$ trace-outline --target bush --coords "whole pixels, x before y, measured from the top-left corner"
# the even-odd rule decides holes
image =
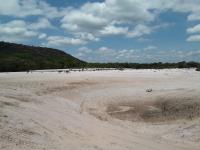
[[[196,69],[196,71],[200,71],[200,67]]]

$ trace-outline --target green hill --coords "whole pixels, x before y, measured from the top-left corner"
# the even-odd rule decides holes
[[[39,47],[17,44],[4,42],[0,42],[0,72],[13,71],[37,70],[42,69],[56,69],[83,67],[86,63],[62,51],[55,49]]]

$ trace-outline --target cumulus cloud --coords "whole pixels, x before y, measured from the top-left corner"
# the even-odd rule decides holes
[[[10,41],[13,42],[18,41],[16,42],[27,40],[29,39],[38,37],[39,39],[43,39],[47,37],[48,36],[44,33],[43,33],[40,31],[39,30],[50,28],[53,28],[52,24],[48,21],[49,20],[45,18],[41,18],[37,20],[39,21],[33,22],[26,22],[23,20],[13,20],[9,22],[1,24],[0,25],[0,40]]]
[[[195,26],[187,29],[187,32],[191,34],[195,33],[199,33],[200,31],[200,24],[199,24]]]
[[[82,47],[78,49],[79,52],[86,53],[91,53],[92,51],[92,50],[86,47]]]
[[[186,53],[186,56],[191,56],[200,57],[200,50],[196,50],[198,51],[190,51]]]
[[[0,24],[0,40],[17,41],[26,40],[28,38],[36,37],[38,34],[38,32],[28,29],[27,26],[26,22],[25,22],[21,20],[14,20],[4,24]]]
[[[66,16],[62,19],[62,27],[70,31],[75,31],[79,32],[82,31],[90,32],[90,31],[102,29],[108,22],[103,18],[98,17],[93,14],[89,14],[82,12],[73,10],[73,11],[68,12]]]
[[[169,1],[163,0],[155,0],[151,1],[147,0],[106,0],[102,2],[88,2],[79,8],[74,8],[68,9],[66,15],[61,21],[62,25],[61,26],[66,30],[74,33],[79,32],[86,32],[92,34],[98,38],[105,36],[122,34],[128,37],[133,38],[137,38],[142,36],[151,34],[154,31],[159,28],[159,25],[149,25],[149,23],[154,23],[155,19],[159,17],[159,15],[168,11],[183,13],[188,13],[188,21],[192,21],[200,19],[200,7],[199,9],[200,1],[198,0],[187,1],[179,0],[173,0]]]
[[[191,13],[188,17],[188,21],[195,21],[200,20],[200,11],[195,12]]]
[[[152,58],[154,55],[155,57],[160,58],[161,61],[163,61],[163,60],[167,62],[172,61],[184,61],[182,60],[189,61],[199,61],[200,57],[200,50],[196,49],[198,50],[179,50],[175,49],[177,50],[173,49],[175,50],[167,50],[159,51],[155,54],[152,54]],[[158,56],[155,56],[156,55]]]
[[[75,55],[76,56],[81,59],[88,61],[92,61],[93,62],[97,61],[102,62],[114,62],[127,60],[132,61],[136,60],[136,58],[139,58],[139,56],[135,53],[140,51],[138,50],[130,49],[126,49],[118,50],[107,47],[101,47],[97,49],[93,49],[93,50],[86,47],[80,47]]]
[[[80,45],[84,45],[88,43],[88,42],[95,41],[99,41],[99,38],[94,37],[92,34],[88,33],[78,33],[74,34],[74,37],[68,36],[57,36],[59,35],[53,36],[48,36],[50,37],[45,36],[44,38],[46,38],[46,43],[42,43],[46,46],[56,47],[57,46],[62,48],[63,47],[70,45],[75,45],[73,46]]]
[[[150,13],[150,12],[148,9],[148,7],[145,2],[147,0],[122,0],[124,1],[118,0],[105,0],[104,2],[98,3],[86,3],[85,5],[81,6],[83,7],[79,10],[90,14],[95,14],[95,15],[110,21],[110,22],[115,21],[113,22],[117,21],[118,23],[137,22],[152,21],[154,18],[154,14]]]
[[[140,24],[138,25],[133,29],[135,30],[133,30],[129,32],[128,32],[127,36],[130,37],[139,37],[143,35],[147,35],[151,33],[152,31],[152,29],[150,27],[143,25]]]
[[[121,34],[131,38],[137,38],[146,35],[150,34],[157,29],[161,27],[157,25],[150,26],[146,24],[154,21],[156,17],[160,14],[167,11],[167,10],[171,10],[176,12],[189,13],[188,20],[193,20],[191,16],[197,14],[200,10],[198,6],[200,2],[196,0],[191,1],[171,0],[173,1],[159,0],[154,0],[153,2],[148,0],[106,0],[102,2],[88,2],[79,8],[74,8],[68,9],[66,14],[63,18],[61,22],[62,23],[61,27],[67,31],[74,33],[78,33],[82,32],[92,34],[95,38],[100,38],[104,36],[117,35]]]
[[[116,49],[105,47],[101,47],[93,50],[86,47],[83,47],[79,48],[79,49],[75,55],[76,56],[81,59],[86,61],[95,62],[138,62],[142,63],[153,62],[165,62],[184,61],[182,60],[189,61],[198,61],[200,58],[200,50],[172,50],[168,49],[162,50],[158,50],[158,48],[154,46],[149,46],[143,49]],[[143,50],[147,48],[154,49],[154,51],[150,51],[148,50],[143,53]]]
[[[200,42],[200,35],[192,35],[188,37],[187,40],[189,42]]]
[[[75,55],[80,58],[81,58],[89,56],[93,51],[90,49],[86,47],[81,47],[78,49],[78,53]]]
[[[150,51],[158,49],[156,48],[158,47],[154,46],[151,45],[146,47],[145,46],[144,51]]]
[[[80,39],[72,38],[61,36],[50,36],[48,37],[47,38],[47,43],[46,43],[43,45],[50,46],[54,46],[52,47],[56,46],[60,47],[70,45],[82,45],[86,43],[86,41]]]
[[[25,39],[25,37],[37,37],[40,39],[46,39],[49,45],[67,45],[65,44],[74,45],[85,44],[89,42],[99,41],[106,36],[119,35],[130,38],[143,39],[148,35],[163,27],[168,27],[168,24],[163,24],[162,22],[158,22],[160,14],[170,11],[187,14],[187,21],[193,21],[200,20],[200,0],[171,0],[169,1],[163,0],[106,0],[99,2],[87,2],[79,7],[74,8],[72,7],[60,8],[51,5],[44,0],[6,0],[0,7],[0,16],[11,16],[15,19],[13,21],[20,19],[21,25],[24,29],[20,28],[19,24],[11,29],[8,23],[1,24],[1,33],[5,34],[3,38],[2,34],[0,39],[16,39],[17,35],[20,39]],[[61,34],[57,36],[48,36],[40,30],[53,27],[52,23],[56,23],[54,22],[60,23],[60,27],[59,31],[65,30],[69,36],[65,37]],[[196,34],[200,32],[200,25],[198,25],[188,28],[186,33],[192,34]],[[199,35],[191,35],[186,41],[199,41]],[[38,21],[31,23],[27,22],[26,18],[31,16],[37,17]]]
[[[36,16],[44,16],[50,18],[62,17],[64,14],[65,10],[61,10],[57,8],[50,5],[44,1],[42,0],[7,0],[2,2],[4,3],[0,5],[0,15],[4,15],[18,17]]]
[[[110,48],[106,47],[102,47],[100,48],[96,51],[96,52],[101,55],[108,57],[109,56],[114,56],[116,53],[116,51]]]
[[[42,29],[53,28],[53,26],[47,18],[39,18],[37,22],[33,23],[32,22],[29,26],[29,28],[35,30]]]
[[[101,35],[114,35],[127,34],[128,30],[128,28],[126,27],[117,27],[113,25],[108,25],[110,26],[107,26],[102,30],[100,32]]]
[[[128,34],[129,30],[129,25],[134,26],[138,23],[153,21],[155,16],[154,14],[149,11],[147,6],[145,4],[138,0],[127,0],[123,1],[115,0],[107,0],[103,2],[99,2],[91,3],[89,2],[77,9],[73,8],[68,10],[65,17],[62,19],[61,23],[62,23],[61,27],[65,29],[65,30],[73,33],[82,32],[86,32],[94,35],[97,37],[99,37],[111,35]],[[140,28],[140,30],[144,30],[146,31],[142,31],[141,36],[144,32],[144,34],[148,32],[146,28],[141,28],[145,26],[136,26],[136,28]],[[134,37],[137,34],[136,36],[139,36],[139,33],[132,33]],[[131,34],[130,37],[132,37]]]
[[[74,34],[75,38],[77,38],[81,39],[85,41],[99,41],[99,38],[95,37],[93,34],[84,32],[78,32],[80,33],[76,33]]]
[[[48,35],[44,33],[40,33],[42,34],[39,34],[38,38],[41,39],[45,39],[47,36]]]

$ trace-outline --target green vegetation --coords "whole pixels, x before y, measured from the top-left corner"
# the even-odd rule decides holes
[[[83,67],[84,67],[86,63],[70,55],[58,50],[54,49],[38,47],[28,46],[17,44],[10,43],[0,42],[0,72],[21,71],[31,70],[48,69],[74,68]]]
[[[182,61],[184,62],[172,63],[164,63],[160,62],[156,63],[146,63],[142,64],[136,63],[88,63],[87,62],[86,67],[91,68],[120,68],[118,69],[124,68],[141,69],[163,69],[180,68],[198,68],[200,65],[200,63],[194,62],[188,62]]]
[[[154,69],[177,68],[197,68],[197,71],[200,71],[200,63],[194,62],[189,62],[167,63],[163,63],[161,62],[148,64],[148,63],[141,64],[137,63],[88,63],[80,60],[62,51],[54,49],[48,48],[29,46],[18,44],[8,43],[4,42],[0,42],[0,72],[4,72],[25,71],[29,70],[52,69],[56,69],[79,68],[116,68],[122,70],[124,69],[122,68],[143,69]]]

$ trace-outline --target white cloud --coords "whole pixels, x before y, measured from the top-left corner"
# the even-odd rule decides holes
[[[77,38],[81,39],[85,41],[99,41],[99,38],[95,37],[93,34],[84,32],[79,32],[81,33],[76,33],[74,34],[75,38]]]
[[[88,2],[79,8],[74,8],[68,9],[66,14],[64,18],[62,19],[61,23],[62,23],[61,27],[65,29],[65,30],[74,34],[83,32],[84,33],[88,33],[92,35],[97,38],[101,38],[105,36],[114,35],[118,35],[122,34],[130,38],[136,38],[140,37],[144,35],[150,34],[157,29],[162,27],[158,25],[151,26],[147,25],[149,22],[153,22],[160,12],[173,8],[178,11],[181,11],[180,8],[175,8],[176,4],[180,2],[176,0],[172,2],[167,2],[163,0],[154,0],[154,2],[150,2],[149,0],[106,0],[103,2]],[[154,10],[155,11],[149,11]]]
[[[103,28],[108,22],[103,18],[98,17],[93,14],[91,14],[79,11],[74,10],[69,12],[68,12],[64,18],[62,20],[62,27],[67,30],[71,31],[82,32],[92,32],[94,30],[98,30]]]
[[[5,2],[4,0],[0,6],[0,15],[5,15],[19,17],[36,16],[45,16],[49,18],[63,17],[65,11],[63,10],[57,10],[59,9],[50,5],[44,1],[40,0],[5,0]]]
[[[200,57],[200,50],[196,50],[198,51],[190,51],[186,53],[186,56],[191,56]]]
[[[192,35],[188,37],[187,40],[189,42],[200,42],[200,35]]]
[[[126,61],[124,60],[130,61],[132,58],[132,61],[136,59],[134,58],[138,58],[140,56],[136,55],[137,50],[131,49],[124,49],[122,50],[117,51],[116,56],[115,58],[119,61]]]
[[[150,34],[157,29],[163,27],[158,25],[150,25],[148,24],[154,22],[155,18],[158,18],[160,14],[169,11],[177,12],[182,13],[188,13],[188,21],[198,20],[200,12],[200,0],[193,0],[189,1],[185,0],[173,0],[169,1],[163,0],[155,0],[151,1],[147,0],[106,0],[102,2],[88,2],[79,8],[74,8],[68,9],[66,14],[62,21],[62,26],[66,31],[70,31],[74,33],[79,32],[85,32],[89,33],[98,38],[105,36],[123,34],[131,38],[138,38],[144,35]],[[165,24],[164,27],[167,27],[169,26]]]
[[[171,62],[184,61],[182,60],[189,61],[198,61],[200,58],[200,50],[163,50],[159,51],[157,47],[153,46],[149,46],[143,49],[116,49],[105,47],[101,47],[97,49],[91,49],[86,47],[82,47],[78,49],[77,53],[74,55],[81,59],[86,61],[95,62],[138,62],[142,63],[151,62]],[[148,50],[144,52],[143,50],[147,48],[148,49],[153,49],[150,51]]]
[[[44,33],[40,33],[42,34],[39,34],[38,38],[41,39],[45,39],[47,36],[48,35]]]
[[[114,55],[115,54],[115,50],[111,49],[107,47],[102,47],[98,49],[98,53],[102,55]]]
[[[149,33],[149,29],[147,32],[147,27],[141,26],[136,26],[139,23],[143,23],[151,21],[153,21],[155,16],[153,13],[148,10],[148,7],[145,2],[146,0],[107,0],[103,2],[95,2],[91,3],[89,2],[77,9],[73,8],[69,9],[68,10],[65,17],[62,19],[61,23],[62,23],[61,27],[65,29],[65,30],[74,34],[75,33],[81,33],[79,32],[87,33],[91,34],[97,38],[110,35],[117,35],[122,34],[127,35],[129,32],[129,26],[135,26],[137,27],[135,28],[141,27],[140,30],[144,33],[133,33],[133,37]]]
[[[40,39],[44,39],[47,37],[46,33],[42,33],[38,30],[50,28],[54,28],[53,27],[49,21],[47,20],[49,19],[41,18],[36,22],[26,22],[23,20],[13,20],[9,22],[0,24],[0,40],[3,40],[13,42],[17,41],[18,42],[27,40],[31,38],[35,38],[37,37]]]
[[[26,40],[28,38],[32,38],[37,36],[38,34],[38,32],[34,31],[28,29],[27,26],[26,22],[25,22],[21,20],[14,20],[12,21],[4,24],[0,24],[0,40],[11,41],[17,41]]]
[[[81,59],[86,57],[93,53],[94,52],[90,49],[86,47],[81,47],[78,49],[78,53],[74,55],[76,55],[76,57],[81,58]]]
[[[33,23],[32,22],[29,26],[29,28],[35,30],[42,29],[53,28],[53,26],[48,19],[44,18],[39,18],[37,22]]]
[[[40,0],[29,0],[32,1],[36,1],[37,3],[37,5],[36,6],[43,12],[39,15],[43,16],[47,16],[46,17],[51,19],[52,18],[58,18],[63,17],[66,13],[66,9],[54,7],[44,1]]]
[[[133,61],[134,60],[140,56],[137,56],[136,53],[140,51],[132,49],[126,49],[118,50],[106,47],[101,47],[97,49],[92,50],[86,47],[81,47],[81,49],[80,47],[75,55],[76,56],[81,59],[88,61],[96,62],[94,61],[101,62],[113,62],[129,60]]]
[[[91,53],[92,51],[92,50],[86,47],[82,47],[78,49],[79,52],[86,53]]]
[[[193,21],[200,20],[200,11],[198,12],[194,12],[188,16],[188,21]]]
[[[152,58],[155,57],[160,58],[161,62],[162,61],[164,60],[165,62],[174,61],[184,61],[182,60],[189,61],[199,61],[200,57],[200,50],[179,50],[175,49],[177,50],[166,50],[160,51],[155,54],[152,54]]]
[[[44,45],[49,46],[56,46],[60,47],[70,45],[82,45],[86,43],[87,42],[80,39],[72,38],[61,36],[50,36],[48,37],[47,38],[47,43]]]
[[[195,26],[187,29],[187,32],[191,34],[195,33],[199,33],[200,31],[200,24],[199,24]]]
[[[52,19],[60,19],[60,24],[61,28],[65,30],[68,34],[70,33],[72,37],[70,38],[65,37],[57,38],[56,37],[57,43],[70,43],[75,45],[79,43],[85,44],[90,41],[98,41],[105,36],[116,35],[123,35],[130,38],[144,39],[143,36],[148,35],[158,29],[162,27],[168,27],[168,25],[160,23],[161,25],[156,24],[160,14],[164,13],[168,11],[183,13],[187,14],[187,20],[190,21],[200,20],[200,0],[151,0],[106,0],[99,2],[87,2],[81,6],[75,8],[71,7],[63,8],[52,6],[44,0],[5,0],[0,7],[0,15],[10,16],[21,19],[26,17],[33,16],[40,18],[37,22],[33,23],[25,23],[25,26],[21,24],[25,29],[14,27],[11,33],[11,29],[6,29],[4,25],[0,32],[5,34],[4,38],[1,34],[1,38],[8,39],[8,37],[16,40],[16,34],[18,34],[20,39],[27,37],[32,37],[36,36],[42,39],[46,38],[48,36],[40,35],[43,33],[38,33],[40,29],[52,28],[53,26],[49,20]],[[200,32],[200,24],[195,26],[187,29],[187,32],[191,34],[195,33]],[[192,35],[186,41],[199,41],[198,35]],[[51,39],[47,41],[56,44]],[[60,42],[64,40],[66,42]]]
[[[130,37],[140,37],[141,36],[150,34],[152,31],[152,29],[150,27],[143,25],[140,24],[136,26],[133,31],[128,32],[127,36]]]
[[[148,7],[145,2],[147,0],[122,0],[124,1],[118,0],[105,0],[104,2],[100,3],[88,3],[81,8],[81,11],[86,11],[84,12],[95,14],[100,17],[105,18],[110,21],[116,21],[119,23],[136,22],[151,21],[154,19],[154,15],[148,10]]]
[[[150,1],[146,3],[149,3],[149,7],[153,9],[156,9],[161,11],[165,11],[170,10],[176,12],[185,13],[189,13],[188,17],[188,21],[192,21],[196,20],[194,16],[198,13],[200,12],[200,7],[199,9],[200,1],[198,0],[172,0],[168,1],[164,0],[154,0],[154,2],[150,2]]]
[[[156,48],[158,47],[154,46],[151,45],[146,47],[145,46],[144,51],[150,51],[158,49]]]
[[[126,27],[118,27],[111,25],[109,26],[107,26],[102,30],[100,32],[101,35],[116,35],[123,34],[127,34],[128,30],[128,28]]]
[[[99,39],[95,37],[91,34],[87,33],[78,33],[74,35],[74,37],[58,36],[48,36],[50,37],[45,36],[46,40],[48,42],[44,43],[43,44],[43,45],[53,47],[64,47],[70,45],[84,45],[88,43],[90,41],[98,41]]]

